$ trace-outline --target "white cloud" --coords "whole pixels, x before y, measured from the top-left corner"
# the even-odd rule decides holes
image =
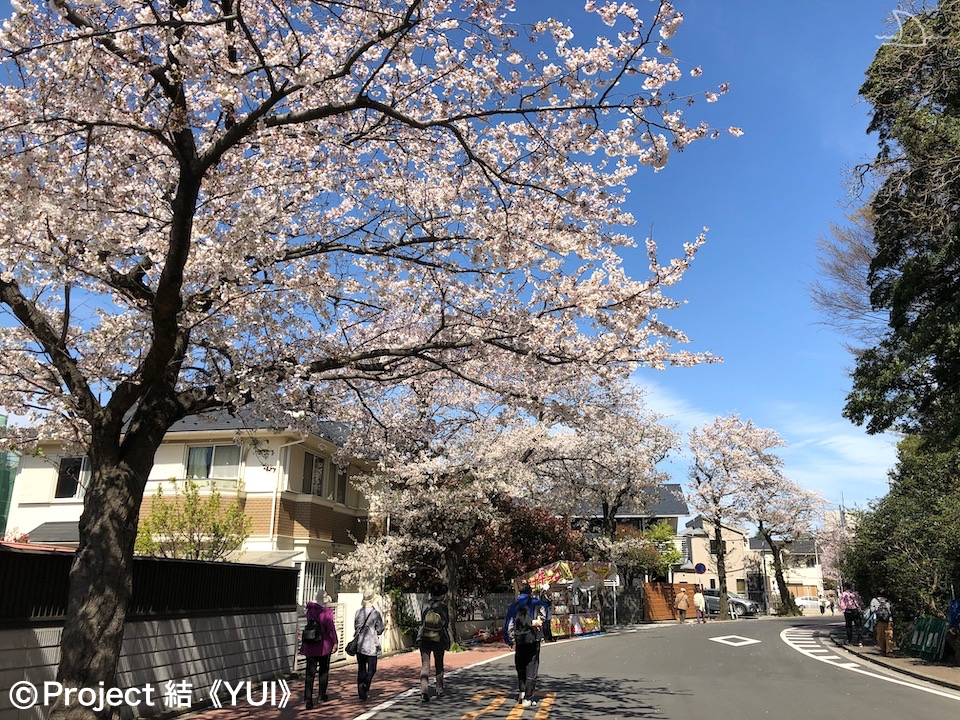
[[[788,444],[779,453],[784,460],[786,475],[806,489],[817,491],[833,505],[865,508],[869,501],[883,497],[888,492],[887,477],[896,460],[896,437],[892,435],[869,436],[861,429],[835,415],[793,403],[769,403],[752,398],[755,405],[749,413],[742,407],[739,411],[742,417],[751,419],[759,425],[776,430]],[[664,422],[685,435],[693,427],[709,423],[718,415],[727,415],[729,410],[713,410],[702,407],[660,384],[643,381],[648,407],[667,416]],[[684,453],[664,466],[676,482],[686,482],[690,456]],[[745,405],[751,399],[744,398]]]

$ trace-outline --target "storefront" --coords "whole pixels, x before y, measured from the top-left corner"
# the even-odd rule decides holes
[[[554,637],[569,637],[602,631],[599,600],[604,581],[617,575],[616,566],[611,563],[558,561],[513,579],[516,592],[523,584],[529,584],[535,596],[549,598],[551,605],[551,629]]]

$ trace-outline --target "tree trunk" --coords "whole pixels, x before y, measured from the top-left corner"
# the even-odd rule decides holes
[[[782,547],[774,545],[768,542],[773,552],[772,553],[774,574],[781,600],[781,606],[786,611],[781,614],[787,614],[793,616],[800,614],[794,598],[790,593],[785,580],[782,558]]]
[[[149,417],[148,428],[132,421],[130,433],[120,442],[120,422],[112,423],[109,430],[94,429],[89,449],[91,476],[84,498],[84,507],[79,524],[79,545],[70,571],[68,603],[61,643],[61,657],[56,679],[66,688],[98,688],[101,681],[106,688],[115,687],[127,611],[132,591],[132,563],[140,508],[147,478],[154,462],[154,457],[168,425],[157,411],[153,417],[148,412],[137,412],[140,418]],[[78,705],[75,701],[67,707],[59,697],[51,708],[50,717],[55,720],[87,720],[115,717],[119,709],[107,708],[99,712]]]
[[[459,604],[460,594],[459,574],[460,570],[460,559],[462,548],[454,547],[444,550],[444,580],[448,588],[447,602],[450,621],[451,641],[459,644],[460,638],[457,626],[457,609]]]
[[[729,610],[728,606],[729,602],[727,590],[727,586],[725,560],[725,550],[722,537],[722,528],[719,521],[714,523],[714,539],[717,550],[717,570],[719,589],[719,598],[718,619],[723,620],[730,619]]]

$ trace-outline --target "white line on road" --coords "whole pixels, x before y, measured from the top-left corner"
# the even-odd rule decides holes
[[[864,669],[860,664],[846,660],[836,655],[823,656],[807,649],[814,636],[815,631],[808,628],[790,627],[781,632],[780,637],[782,641],[795,650],[815,660],[870,677],[947,698],[960,701],[960,695],[940,690],[914,682],[903,680]]]

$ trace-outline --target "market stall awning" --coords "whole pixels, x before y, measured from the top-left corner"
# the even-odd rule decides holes
[[[534,591],[538,591],[546,584],[555,585],[576,584],[582,587],[587,588],[600,585],[606,580],[614,577],[618,573],[615,564],[606,562],[586,561],[581,562],[561,560],[537,569],[514,579],[513,583],[516,591],[524,584],[529,584]]]

